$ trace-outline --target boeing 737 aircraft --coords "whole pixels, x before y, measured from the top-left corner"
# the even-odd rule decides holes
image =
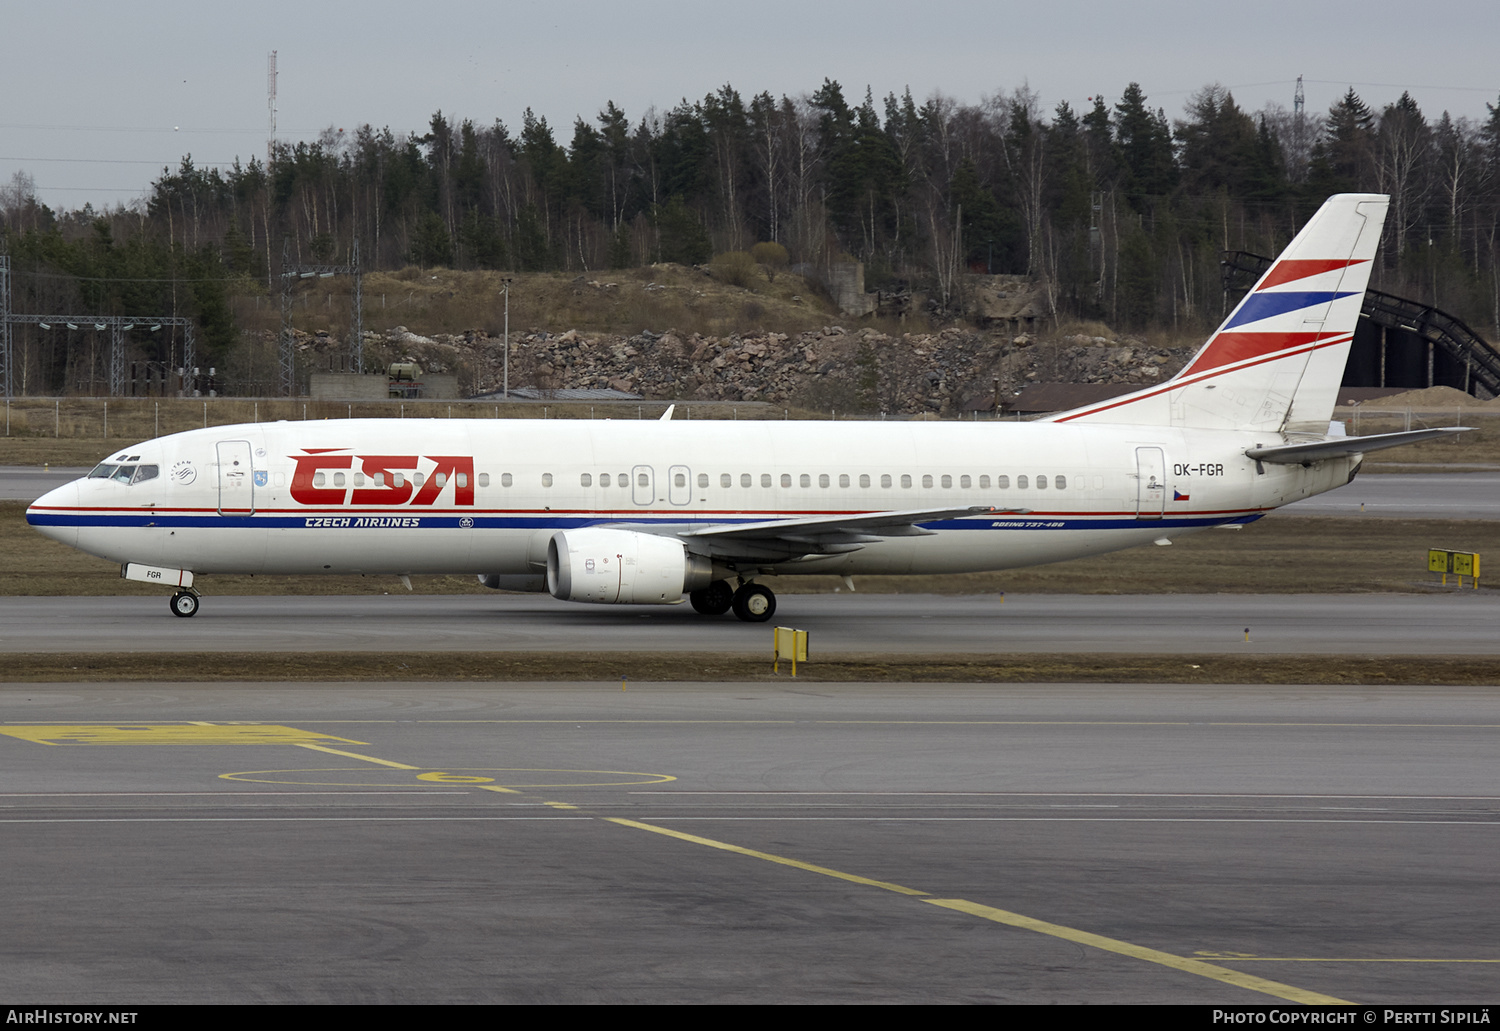
[[[1223,525],[1248,523],[1271,509],[1349,483],[1367,452],[1437,436],[1438,429],[1348,439],[1329,423],[1388,204],[1384,195],[1339,195],[1328,200],[1185,368],[1169,381],[1109,401],[1030,423],[377,420],[266,423],[198,429],[123,448],[87,475],[36,500],[26,517],[42,534],[121,564],[123,577],[172,587],[171,612],[192,617],[200,607],[193,577],[203,573],[477,574],[488,587],[547,591],[562,601],[669,605],[687,597],[698,612],[758,622],[772,618],[776,598],[763,579],[796,574],[957,573],[1027,566],[1093,555]]]

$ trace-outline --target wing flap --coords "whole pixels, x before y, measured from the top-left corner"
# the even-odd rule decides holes
[[[679,531],[679,535],[687,541],[691,550],[728,560],[784,561],[801,557],[852,553],[888,537],[925,536],[936,532],[923,528],[922,523],[949,519],[1023,512],[1028,511],[969,505],[969,507],[840,514],[722,525]]]
[[[682,537],[716,539],[806,541],[833,537],[864,536],[882,537],[927,535],[933,532],[921,528],[920,523],[975,516],[1023,513],[1028,510],[996,508],[985,506],[827,515],[737,524],[724,524],[681,532]]]

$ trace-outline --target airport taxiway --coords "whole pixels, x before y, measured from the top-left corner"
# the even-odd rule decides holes
[[[1493,1001],[1500,983],[1492,915],[1500,905],[1492,863],[1500,829],[1494,750],[1500,703],[1493,691],[1445,688],[678,684],[668,685],[215,685],[11,685],[0,690],[0,861],[6,870],[0,994],[32,1003],[327,1002],[911,1002],[1456,1003]]]
[[[1028,652],[1165,654],[1500,655],[1500,597],[1492,592],[1451,589],[1448,593],[1369,595],[781,595],[774,624],[808,630],[816,654],[1000,654]],[[769,654],[771,626],[697,614],[688,606],[594,606],[559,602],[545,595],[408,595],[403,592],[386,596],[205,596],[199,615],[180,620],[169,613],[166,597],[0,597],[0,652],[149,653],[164,657],[180,651],[288,652],[347,651],[392,655],[438,651],[711,652],[734,655]]]

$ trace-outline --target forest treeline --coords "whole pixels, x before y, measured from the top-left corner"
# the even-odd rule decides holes
[[[611,101],[591,120],[577,118],[567,139],[528,109],[518,130],[434,113],[424,133],[373,128],[325,131],[316,142],[277,145],[269,163],[256,158],[223,171],[196,167],[190,155],[156,179],[143,203],[109,210],[54,211],[38,203],[25,174],[0,189],[4,243],[14,259],[16,310],[165,311],[198,315],[209,354],[229,348],[235,335],[228,298],[236,280],[269,287],[281,265],[283,240],[295,262],[345,262],[356,239],[366,270],[405,266],[590,271],[667,261],[694,264],[770,241],[815,272],[849,256],[864,262],[869,288],[903,279],[949,308],[967,270],[1034,275],[1047,283],[1060,316],[1102,319],[1122,329],[1197,328],[1218,321],[1224,300],[1217,261],[1224,248],[1274,254],[1330,193],[1387,192],[1393,199],[1373,285],[1443,306],[1494,335],[1500,328],[1500,106],[1481,121],[1428,116],[1410,95],[1374,111],[1351,89],[1322,115],[1275,106],[1250,113],[1220,86],[1205,86],[1174,119],[1132,83],[1113,105],[1098,97],[1083,111],[1061,102],[1048,113],[1025,87],[969,105],[937,94],[920,103],[909,94],[851,100],[837,82],[827,81],[805,97],[744,96],[732,87],[633,119]]]

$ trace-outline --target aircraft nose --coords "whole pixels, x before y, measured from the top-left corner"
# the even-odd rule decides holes
[[[26,510],[27,523],[46,536],[72,546],[76,546],[78,531],[73,522],[79,503],[79,481],[75,480],[54,489],[37,499]]]

